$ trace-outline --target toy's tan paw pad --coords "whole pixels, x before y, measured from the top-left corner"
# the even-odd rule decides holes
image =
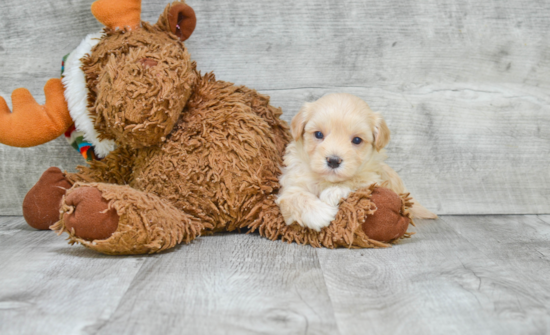
[[[59,210],[61,205],[61,201],[67,190],[71,188],[71,185],[59,168],[55,167],[49,167],[42,175],[37,183],[28,192],[23,202],[23,215],[27,223],[32,227],[37,229],[46,230],[59,220]]]
[[[102,193],[97,189],[93,187],[80,187],[70,192],[65,199],[65,207],[68,207],[68,211],[63,214],[65,226],[68,231],[73,232],[75,236],[85,240],[101,240],[109,238],[118,228],[119,217],[114,208],[109,208],[109,202],[102,198]]]

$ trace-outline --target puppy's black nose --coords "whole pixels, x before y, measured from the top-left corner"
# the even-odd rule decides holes
[[[336,156],[330,156],[326,158],[327,162],[327,164],[330,168],[334,169],[338,168],[341,164],[342,163],[342,159],[340,157]]]

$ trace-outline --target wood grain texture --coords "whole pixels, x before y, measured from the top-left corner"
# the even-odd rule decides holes
[[[100,255],[81,247],[72,247],[52,232],[36,231],[26,226],[22,218],[0,217],[0,333],[45,334],[156,334],[337,334],[336,322],[319,263],[313,248],[269,241],[256,235],[222,235],[201,238],[192,244],[178,247],[169,252],[158,255],[139,257],[112,257]]]
[[[319,248],[318,254],[341,333],[350,334],[366,334],[365,328],[371,334],[439,334],[443,333],[466,334],[544,334],[550,332],[550,284],[547,279],[550,266],[550,259],[536,250],[536,245],[549,245],[548,223],[535,216],[469,216],[459,217],[445,216],[435,222],[424,221],[419,223],[417,229],[418,234],[391,249],[379,250],[332,251]],[[364,319],[365,323],[359,323],[355,321]]]
[[[87,333],[87,329],[102,320],[110,318],[143,263],[144,257],[112,257],[98,254],[84,248],[70,247],[64,239],[57,236],[54,232],[34,230],[27,225],[22,217],[0,217],[0,334],[64,334]]]
[[[199,239],[196,243],[179,248],[173,252],[149,258],[134,279],[134,285],[127,291],[123,300],[110,320],[99,327],[98,334],[134,334],[138,333],[189,334],[336,334],[337,330],[334,315],[321,270],[313,248],[268,241],[255,235],[219,235]]]
[[[452,0],[420,2],[347,0],[339,1],[239,1],[219,0],[202,2],[190,0],[198,16],[197,30],[186,43],[202,72],[214,71],[218,78],[249,86],[272,96],[272,104],[283,107],[285,119],[290,120],[304,102],[313,100],[328,92],[348,92],[358,95],[386,117],[393,137],[388,149],[390,165],[399,172],[414,195],[428,208],[440,214],[550,214],[550,98],[548,94],[550,87],[550,2],[515,0],[503,2],[481,2],[470,0]],[[43,101],[42,87],[48,78],[58,76],[62,56],[71,51],[87,33],[98,31],[101,27],[89,13],[90,0],[5,0],[0,3],[0,94],[8,99],[12,90],[21,86],[29,88],[39,101]],[[17,149],[0,145],[0,215],[20,214],[21,200],[43,171],[52,165],[71,170],[82,160],[60,139],[37,148]],[[154,22],[166,4],[166,0],[151,0],[143,3],[143,19]]]
[[[227,234],[199,238],[191,244],[181,246],[160,255],[137,257],[116,257],[99,255],[80,246],[70,246],[52,232],[31,230],[21,217],[0,217],[0,334],[7,334],[302,334],[548,334],[550,327],[550,215],[542,216],[445,216],[436,221],[419,221],[416,235],[389,249],[365,250],[328,250],[270,241],[257,235]]]

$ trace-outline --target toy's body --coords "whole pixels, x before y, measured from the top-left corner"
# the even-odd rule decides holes
[[[232,230],[250,225],[254,216],[247,218],[249,212],[278,191],[277,177],[280,173],[281,157],[288,139],[288,132],[285,122],[279,119],[281,111],[269,105],[269,100],[255,91],[216,80],[210,74],[200,78],[197,74],[198,82],[180,120],[172,132],[160,145],[146,148],[120,148],[106,156],[104,160],[91,163],[90,167],[79,167],[81,173],[65,175],[72,183],[81,181],[80,187],[87,186],[81,182],[114,183],[118,185],[109,185],[109,193],[123,198],[116,200],[119,205],[130,210],[135,216],[134,220],[141,215],[141,211],[153,208],[170,207],[174,212],[165,219],[176,224],[184,217],[200,228],[193,231],[188,238],[192,239],[202,232],[202,226],[208,231]],[[138,194],[146,199],[142,204],[130,199],[124,199],[127,194]],[[129,219],[122,215],[120,220],[125,222]],[[78,236],[80,227],[76,225],[75,232]],[[87,240],[94,240],[96,236],[87,236]]]
[[[49,169],[27,195],[23,205],[25,218],[32,227],[69,233],[70,240],[107,254],[134,254],[159,252],[184,241],[189,242],[201,234],[247,228],[269,238],[328,247],[373,247],[387,245],[368,238],[364,225],[377,225],[376,220],[365,223],[383,204],[370,202],[374,187],[353,193],[342,203],[337,217],[330,226],[318,232],[294,225],[286,225],[275,202],[283,153],[290,136],[286,123],[280,119],[281,110],[269,105],[269,99],[253,90],[216,80],[212,74],[199,74],[182,41],[190,36],[195,26],[194,11],[180,1],[168,6],[155,26],[139,20],[140,0],[99,0],[92,7],[93,14],[107,26],[104,32],[83,42],[82,55],[69,57],[62,88],[56,81],[47,84],[47,102],[45,108],[33,103],[32,108],[51,114],[70,114],[76,125],[104,159],[90,162],[90,167],[79,167],[79,173],[64,173],[54,168]],[[63,122],[45,123],[37,132],[37,140],[16,138],[10,133],[0,140],[11,145],[30,146],[46,142],[63,133],[70,124],[64,115]],[[394,192],[393,210],[397,218],[384,223],[384,229],[398,232],[384,235],[387,242],[402,238],[410,221],[406,197],[399,198]],[[14,124],[19,123],[27,105],[17,103],[14,96],[14,114],[0,116]],[[60,90],[64,90],[65,105],[60,98]],[[55,219],[61,211],[60,221]]]

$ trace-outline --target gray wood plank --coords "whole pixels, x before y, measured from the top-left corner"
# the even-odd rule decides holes
[[[545,256],[546,258],[550,260],[550,244],[548,243],[543,243],[545,242],[537,244],[534,248],[538,251],[536,252],[538,252]],[[547,230],[550,225],[550,215],[538,215],[537,218],[545,224],[545,229],[544,236],[548,237],[548,230]]]
[[[25,223],[22,217],[0,217],[0,334],[68,334],[87,333],[90,326],[105,319],[109,319],[132,282],[133,278],[144,263],[145,257],[112,257],[98,254],[81,247],[72,247],[62,238],[50,231],[38,231],[31,228]]]
[[[415,236],[389,249],[365,250],[326,250],[269,241],[256,235],[226,234],[200,238],[190,245],[185,245],[159,255],[139,257],[114,257],[99,255],[82,247],[68,246],[64,240],[51,232],[36,231],[28,227],[21,217],[0,217],[0,334],[127,334],[170,333],[215,334],[297,333],[326,334],[438,334],[442,333],[509,334],[546,334],[550,328],[550,215],[542,216],[445,216],[436,221],[419,221]]]
[[[550,238],[547,233],[539,234],[521,234],[525,228],[521,222],[528,221],[537,231],[546,232],[548,225],[529,217],[508,217],[469,216],[460,218],[444,217],[434,222],[422,221],[418,223],[417,235],[390,249],[370,250],[341,250],[335,251],[319,249],[318,253],[341,333],[350,334],[436,334],[446,333],[467,334],[544,334],[550,332],[550,285],[548,279],[549,260],[527,249],[531,242],[550,243]],[[509,234],[504,233],[494,236],[496,231],[506,226]],[[464,231],[468,231],[468,236],[464,236]]]
[[[444,220],[460,235],[478,248],[485,255],[499,264],[505,265],[521,275],[525,280],[525,284],[529,286],[531,290],[541,291],[541,299],[546,299],[550,304],[550,294],[548,294],[550,273],[550,216],[532,216],[486,216],[479,218],[474,218],[467,216],[444,217]]]
[[[177,334],[337,334],[336,320],[314,248],[269,241],[256,235],[244,235],[226,234],[200,238],[190,245],[178,247],[176,251],[148,258],[111,318],[96,325],[97,334],[146,334],[150,333]]]
[[[307,0],[298,2],[287,0],[277,2],[251,0],[237,1],[219,0],[203,2],[189,0],[198,15],[198,26],[187,45],[202,72],[214,71],[218,78],[246,85],[272,96],[273,105],[283,107],[287,121],[295,114],[302,103],[332,91],[348,91],[365,99],[388,119],[394,137],[389,148],[391,166],[400,172],[409,188],[425,206],[441,214],[550,214],[550,107],[548,94],[550,63],[550,3],[543,1],[514,0],[503,2],[482,2],[471,0],[447,0],[435,2],[375,1],[352,0],[332,1]],[[13,89],[22,86],[28,87],[39,101],[43,101],[42,87],[48,78],[58,77],[61,57],[73,49],[86,34],[101,29],[89,11],[90,0],[5,0],[0,3],[0,95],[8,99]],[[53,165],[72,170],[82,160],[60,139],[37,148],[17,149],[0,145],[0,215],[19,215],[22,198],[45,169]],[[150,0],[143,3],[143,20],[155,21],[168,0]]]

